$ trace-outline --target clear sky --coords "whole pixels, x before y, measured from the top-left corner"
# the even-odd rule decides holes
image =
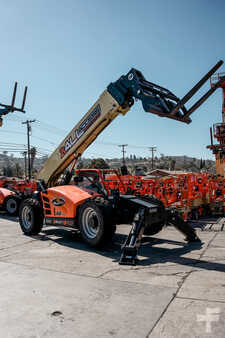
[[[39,152],[53,151],[65,136],[88,110],[111,81],[114,81],[134,67],[140,70],[147,80],[157,83],[173,91],[177,96],[181,97],[216,63],[221,59],[225,61],[225,0],[161,0],[66,0],[62,1],[44,0],[0,0],[1,7],[0,34],[1,53],[0,74],[0,102],[9,104],[14,81],[19,81],[18,102],[19,106],[24,86],[28,85],[26,116],[19,112],[5,116],[3,126],[0,130],[0,145],[4,143],[26,144],[26,128],[21,122],[27,119],[36,119],[41,122],[32,123],[32,132],[31,143],[38,148]],[[120,144],[128,144],[127,155],[146,156],[151,155],[147,147],[157,146],[157,156],[162,153],[168,155],[186,155],[201,158],[214,158],[206,146],[210,143],[209,128],[212,124],[221,121],[222,93],[218,91],[192,115],[193,122],[189,125],[155,116],[144,112],[140,103],[136,103],[125,117],[119,116],[84,153],[84,157],[101,157],[112,158],[121,156]],[[209,89],[208,82],[201,93]],[[224,64],[219,70],[225,72]]]

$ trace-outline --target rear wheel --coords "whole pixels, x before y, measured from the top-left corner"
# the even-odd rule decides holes
[[[9,196],[5,199],[4,204],[4,208],[7,212],[8,214],[14,216],[12,215],[17,215],[18,213],[21,200],[18,196]]]
[[[109,202],[103,198],[98,197],[94,199],[86,201],[80,206],[78,219],[79,223],[80,230],[83,240],[91,246],[95,247],[99,247],[105,244],[112,239],[114,232],[115,234],[116,226],[112,222],[112,209]]]
[[[144,231],[144,235],[148,236],[152,236],[156,234],[162,230],[165,225],[166,221],[165,214],[165,209],[163,204],[161,200],[157,199],[155,196],[151,195],[145,195],[144,194],[143,199],[146,200],[151,203],[156,204],[159,208],[161,215],[159,216],[162,216],[160,221],[152,223],[153,224],[146,225]]]
[[[151,225],[145,227],[144,231],[144,235],[148,236],[152,236],[156,234],[162,230],[165,224],[164,220],[163,222],[160,222],[154,223]]]
[[[41,230],[43,226],[43,212],[40,204],[37,200],[33,199],[28,199],[23,201],[20,207],[19,214],[19,221],[22,231],[27,235],[34,235],[38,234]]]

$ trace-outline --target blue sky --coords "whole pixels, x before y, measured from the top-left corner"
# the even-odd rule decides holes
[[[41,122],[32,123],[31,143],[38,148],[40,153],[51,152],[89,109],[110,82],[114,81],[134,67],[140,70],[147,80],[157,83],[173,91],[180,98],[220,59],[225,60],[225,18],[225,2],[221,0],[157,1],[123,0],[105,1],[101,0],[29,1],[21,1],[1,0],[0,41],[1,45],[0,102],[5,103],[10,102],[14,81],[20,82],[17,97],[19,106],[24,86],[28,85],[26,115],[19,113],[7,115],[4,119],[4,124],[0,131],[0,143],[26,144],[26,128],[21,122],[27,119],[36,119]],[[193,122],[189,125],[158,117],[144,112],[140,103],[136,103],[125,117],[119,116],[84,153],[85,157],[101,157],[112,158],[121,156],[120,144],[128,144],[126,155],[151,156],[147,147],[157,146],[157,156],[162,153],[168,155],[186,155],[201,158],[214,158],[206,146],[210,143],[209,128],[212,124],[221,121],[222,93],[219,90],[192,115]],[[208,82],[200,93],[209,89]],[[225,71],[224,64],[219,71]]]

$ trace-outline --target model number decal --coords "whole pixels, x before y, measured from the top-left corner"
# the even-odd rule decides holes
[[[68,137],[64,144],[65,145],[60,148],[60,156],[62,159],[65,155],[72,147],[81,137],[88,129],[98,118],[100,116],[101,110],[99,103],[90,113],[87,117],[73,133],[73,134]]]

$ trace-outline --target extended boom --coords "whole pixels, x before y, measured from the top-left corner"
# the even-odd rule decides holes
[[[209,91],[188,110],[183,106],[199,89],[224,62],[220,60],[181,100],[170,91],[154,83],[146,81],[141,72],[133,68],[127,74],[120,77],[117,81],[110,83],[106,90],[101,95],[97,101],[77,124],[48,159],[42,169],[39,173],[38,178],[43,181],[47,187],[51,187],[55,185],[60,175],[73,161],[77,159],[106,127],[120,114],[125,115],[134,103],[135,98],[142,101],[143,109],[147,112],[152,113],[160,116],[169,118],[186,123],[191,123],[190,115],[213,93]]]

